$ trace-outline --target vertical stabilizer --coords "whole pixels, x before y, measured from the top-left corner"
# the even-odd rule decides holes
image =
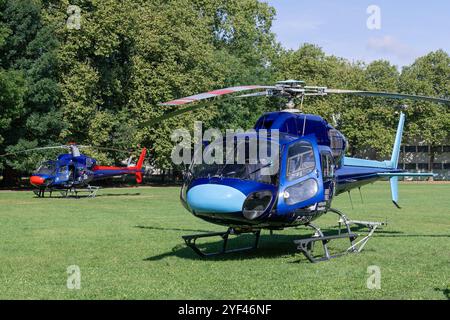
[[[400,115],[400,120],[398,126],[391,158],[390,165],[393,170],[398,168],[399,157],[401,149],[401,145],[403,132],[405,121],[405,115],[402,111]],[[392,200],[396,207],[400,209],[398,202],[398,177],[396,176],[390,178],[390,184]]]
[[[138,170],[135,175],[136,175],[136,180],[138,184],[142,183],[143,179],[143,173],[142,168],[145,158],[147,150],[146,148],[143,148],[139,159],[137,163],[136,168]]]
[[[398,165],[399,157],[401,149],[401,145],[403,132],[405,121],[405,115],[402,111],[400,115],[400,120],[399,122],[397,131],[395,141],[391,158],[391,168],[396,169],[397,169]]]

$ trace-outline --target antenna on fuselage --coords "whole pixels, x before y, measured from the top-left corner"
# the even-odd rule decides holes
[[[350,190],[348,192],[349,198],[351,205],[353,211],[354,207],[351,195]]]
[[[305,134],[306,127],[307,117],[305,113],[304,118],[304,119],[302,131],[302,136],[306,135]]]
[[[364,205],[363,195],[362,197],[361,187],[358,188],[359,192],[362,205],[363,203]]]

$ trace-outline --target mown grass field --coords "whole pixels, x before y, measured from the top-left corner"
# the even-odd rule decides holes
[[[403,209],[398,211],[391,203],[388,183],[379,183],[363,189],[364,205],[357,192],[353,193],[354,210],[345,194],[336,199],[334,206],[343,210],[352,218],[377,221],[388,219],[388,226],[377,232],[361,254],[347,256],[324,263],[311,264],[295,250],[293,240],[310,232],[303,230],[286,230],[270,236],[268,232],[263,233],[260,249],[254,253],[242,253],[206,260],[201,259],[183,245],[181,235],[224,230],[193,217],[183,209],[178,199],[179,188],[173,187],[149,187],[122,189],[103,189],[95,199],[38,199],[30,192],[0,191],[0,299],[449,299],[450,292],[450,185],[404,184],[400,186],[400,199]],[[373,264],[381,268],[381,290],[369,290],[366,285],[368,276],[367,268]],[[78,265],[81,271],[81,290],[69,290],[66,285],[69,265]],[[327,215],[317,222],[322,228],[335,225],[337,218],[333,215]],[[205,248],[212,248],[217,241],[213,238],[205,243]],[[244,237],[232,241],[235,246],[250,239]]]

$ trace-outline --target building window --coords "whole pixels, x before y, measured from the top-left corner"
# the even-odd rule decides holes
[[[436,147],[432,147],[431,150],[433,153],[442,153],[442,146],[434,146]]]
[[[429,163],[419,163],[418,166],[418,170],[428,170],[429,165],[427,164]]]
[[[422,153],[428,153],[429,148],[427,147],[429,146],[418,146],[417,148],[417,152]]]
[[[416,146],[405,146],[405,152],[407,153],[411,153],[415,152],[413,153],[417,152],[416,150]]]
[[[414,163],[407,163],[409,164],[405,164],[405,170],[416,170],[416,164]]]

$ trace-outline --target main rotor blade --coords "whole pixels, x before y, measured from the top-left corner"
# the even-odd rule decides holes
[[[248,86],[242,86],[232,87],[216,90],[195,95],[174,100],[159,104],[159,105],[164,106],[176,106],[188,104],[196,102],[203,100],[210,99],[232,94],[239,92],[254,90],[263,89],[274,89],[277,87],[270,86],[250,85]]]
[[[203,108],[207,107],[217,102],[218,98],[222,102],[231,100],[239,97],[234,96],[229,96],[235,93],[240,92],[257,90],[266,89],[277,89],[273,86],[249,85],[247,86],[243,86],[231,87],[212,91],[178,99],[158,104],[160,106],[181,106],[191,104],[193,104],[189,106],[169,113],[162,116],[145,122],[140,124],[140,126],[149,126],[170,118],[189,112],[191,112]]]
[[[101,147],[85,145],[78,146],[79,149],[95,149],[109,151],[114,151],[121,152],[130,153],[137,150],[126,150],[113,148],[105,147]]]
[[[24,153],[28,152],[44,150],[55,149],[69,149],[69,146],[61,145],[62,146],[57,146],[41,147],[29,149],[23,150],[18,151],[0,155],[0,157],[2,157]]]
[[[404,94],[384,92],[368,91],[349,90],[331,89],[326,89],[325,92],[327,94],[343,94],[359,96],[368,97],[379,97],[391,99],[405,99],[419,101],[426,101],[433,102],[437,103],[450,104],[450,99],[432,97],[416,95]]]
[[[243,98],[256,97],[269,96],[271,95],[270,92],[266,91],[262,91],[262,92],[251,93],[242,95],[236,96],[236,98]]]
[[[445,98],[439,98],[416,95],[383,92],[369,91],[351,90],[329,89],[325,87],[311,86],[304,86],[304,82],[298,81],[279,82],[276,86],[265,86],[257,85],[232,87],[208,92],[170,101],[158,105],[165,106],[174,106],[191,105],[189,106],[169,113],[141,124],[141,126],[152,125],[164,120],[189,112],[203,108],[216,103],[219,98],[222,101],[228,101],[232,99],[243,98],[269,96],[277,96],[281,97],[286,96],[296,97],[301,96],[325,96],[329,94],[343,94],[368,97],[379,97],[391,99],[404,99],[420,101],[426,101],[438,103],[450,104],[450,100]],[[238,92],[248,91],[263,90],[262,91],[224,98],[224,96],[231,95]]]
[[[141,122],[140,127],[146,126],[150,126],[160,122],[177,116],[185,113],[195,111],[199,109],[208,107],[218,102],[217,100],[208,100],[210,101],[205,101],[197,104],[193,104],[187,107],[180,109],[174,111],[163,115],[161,116],[142,123]],[[239,98],[237,97],[226,97],[228,98],[224,98],[220,99],[220,102],[225,102],[233,100]]]

